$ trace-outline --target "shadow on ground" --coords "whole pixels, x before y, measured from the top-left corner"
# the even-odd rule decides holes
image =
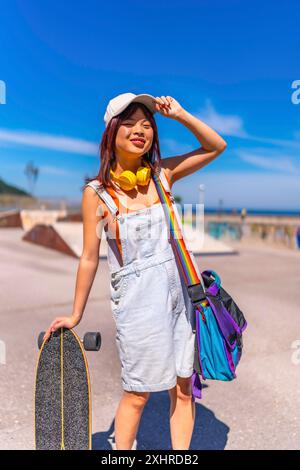
[[[172,450],[170,437],[169,422],[169,410],[170,404],[169,395],[167,391],[152,393],[144,409],[140,423],[137,439],[132,449],[143,450]],[[229,428],[226,424],[216,418],[213,412],[200,404],[201,400],[196,401],[196,414],[194,430],[190,448],[190,450],[222,450],[225,448],[228,436]],[[114,420],[107,432],[100,432],[93,434],[92,448],[95,450],[110,450],[115,449],[114,428]]]

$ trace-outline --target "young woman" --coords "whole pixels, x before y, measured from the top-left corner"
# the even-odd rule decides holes
[[[131,449],[137,433],[142,412],[151,392],[168,390],[170,398],[170,426],[172,449],[189,449],[194,425],[195,405],[192,399],[191,378],[193,372],[194,340],[191,324],[191,305],[168,238],[168,227],[153,178],[153,171],[159,176],[165,187],[171,188],[174,182],[195,172],[213,160],[225,150],[227,144],[213,129],[187,111],[171,96],[154,97],[146,94],[140,95],[125,93],[110,100],[104,117],[106,128],[101,141],[101,163],[99,173],[95,179],[88,181],[83,191],[82,205],[84,242],[77,273],[75,297],[71,316],[56,318],[46,331],[44,339],[48,339],[52,332],[62,327],[73,328],[80,322],[98,266],[101,235],[104,226],[108,245],[108,261],[111,278],[111,308],[117,331],[116,339],[122,370],[123,395],[120,401],[115,418],[115,437],[117,449]],[[201,146],[193,151],[182,155],[161,159],[157,127],[153,116],[155,112],[181,123],[195,135]]]

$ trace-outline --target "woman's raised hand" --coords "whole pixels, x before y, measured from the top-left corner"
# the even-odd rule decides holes
[[[156,110],[163,116],[175,119],[179,117],[180,114],[183,110],[182,106],[172,97],[170,96],[163,96],[159,97],[155,97],[154,101]]]
[[[69,316],[71,317],[58,317],[54,319],[45,333],[43,339],[44,340],[49,338],[52,332],[53,332],[60,328],[64,327],[70,329],[74,327],[81,321],[73,316]]]

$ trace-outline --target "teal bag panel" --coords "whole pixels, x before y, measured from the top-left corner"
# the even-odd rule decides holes
[[[210,306],[206,306],[204,309],[204,314],[207,321],[203,321],[201,313],[198,313],[198,332],[200,332],[201,367],[203,374],[203,378],[208,379],[213,379],[225,381],[233,380],[234,376],[229,365],[223,337]],[[238,356],[236,347],[232,352],[234,362]]]
[[[237,345],[232,352],[232,358],[233,360],[234,366],[235,368],[238,364],[240,359],[240,351]]]

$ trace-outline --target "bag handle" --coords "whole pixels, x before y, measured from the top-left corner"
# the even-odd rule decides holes
[[[218,293],[220,289],[221,285],[221,280],[217,273],[215,271],[211,270],[206,270],[202,272],[202,275],[210,277],[213,277],[214,279],[213,281],[206,290],[206,292],[214,296],[216,296]]]

